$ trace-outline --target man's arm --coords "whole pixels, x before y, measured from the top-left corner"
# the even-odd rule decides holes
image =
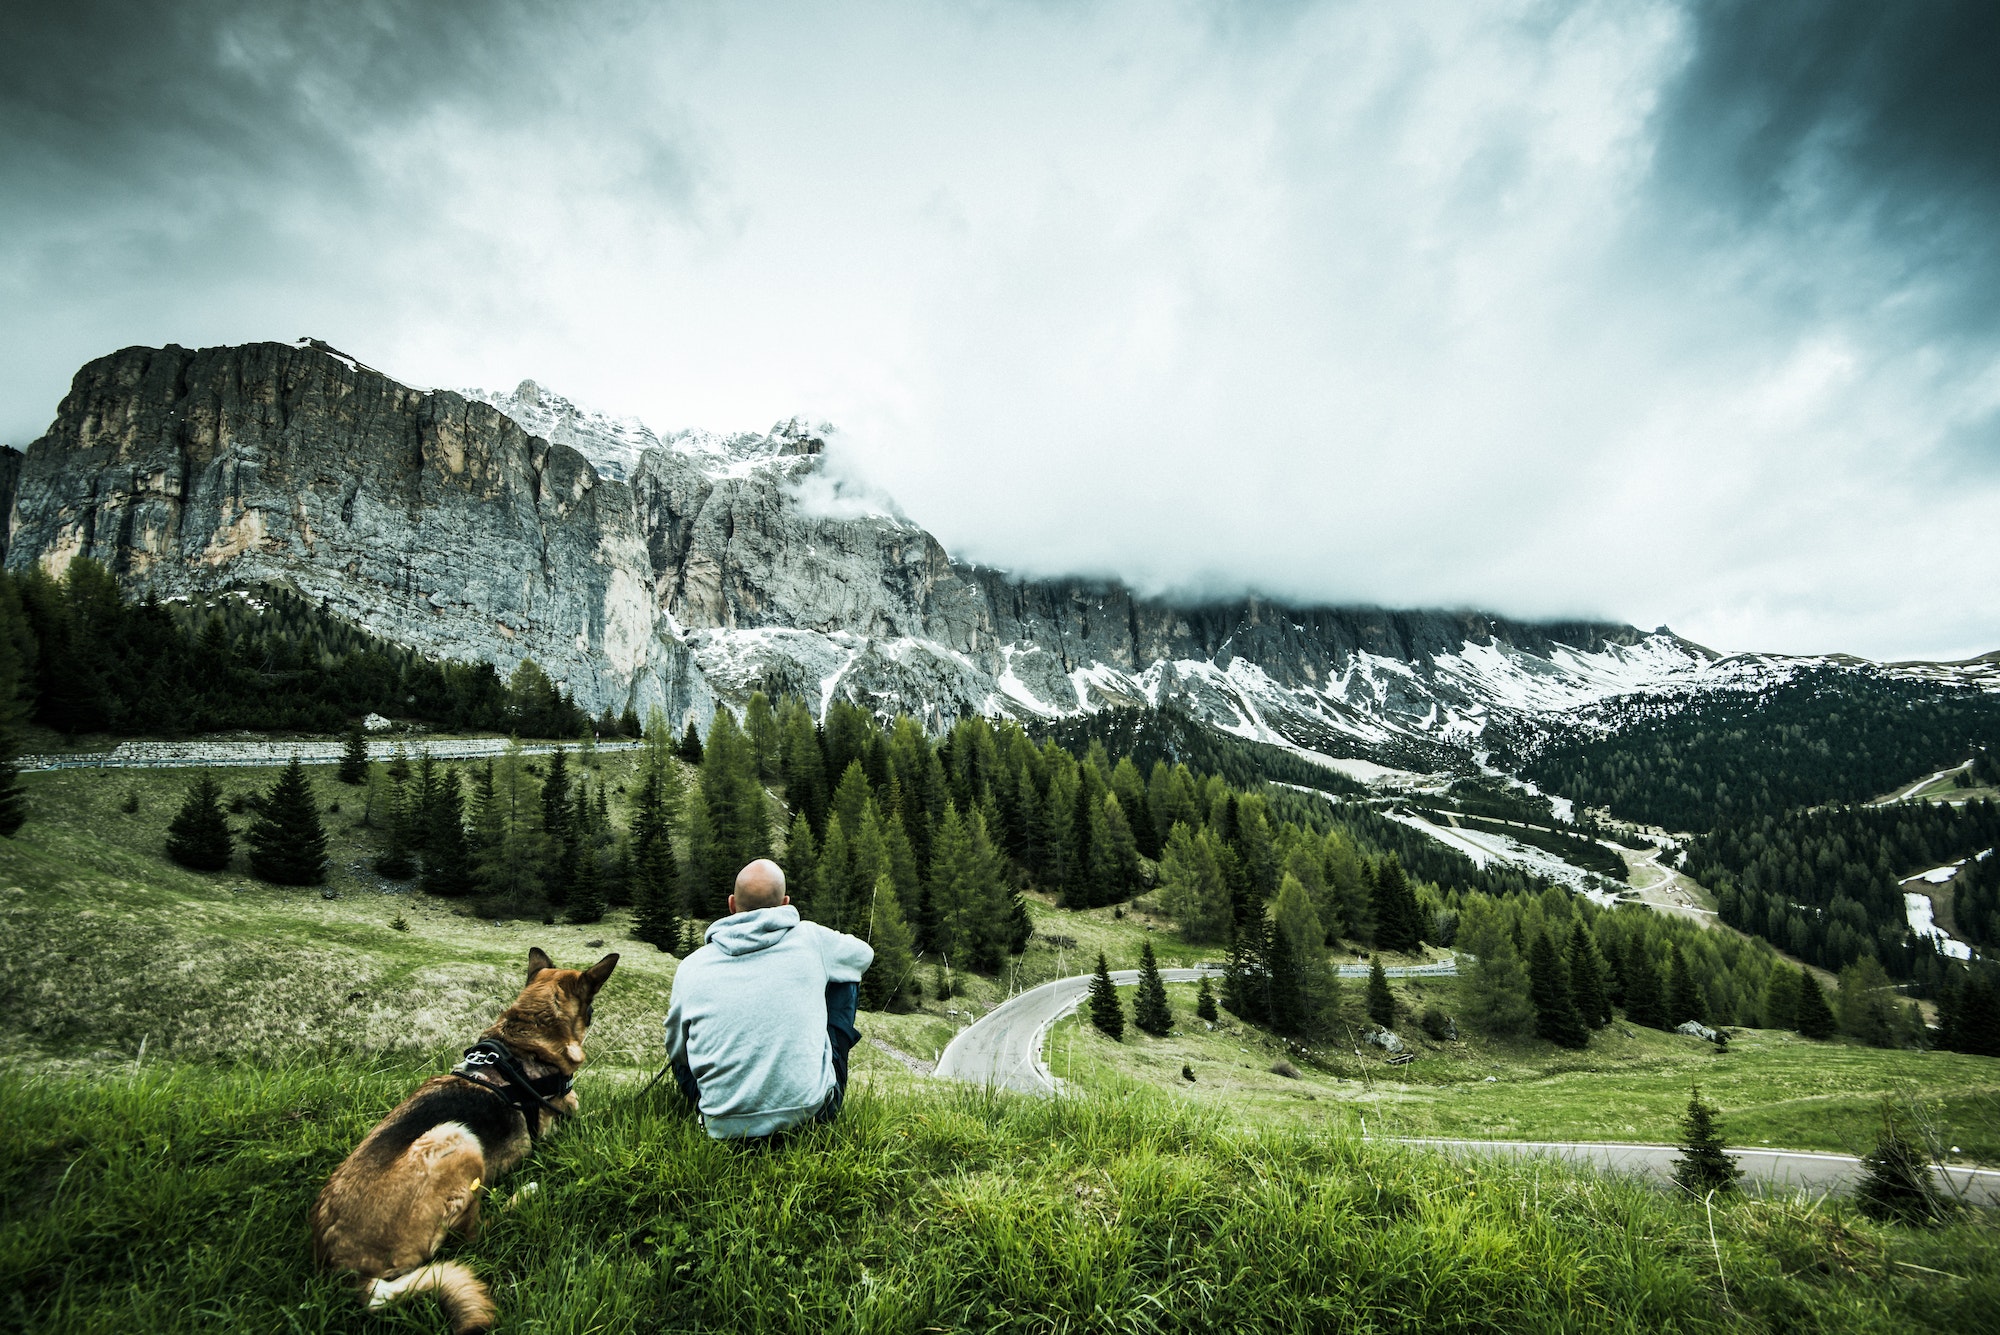
[[[820,934],[821,952],[829,983],[858,982],[873,960],[874,952],[870,945],[857,937],[823,928]]]

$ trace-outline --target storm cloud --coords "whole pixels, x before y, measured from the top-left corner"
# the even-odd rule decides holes
[[[129,343],[210,344],[313,334],[416,384],[504,386],[524,377],[656,427],[758,428],[798,413],[839,425],[833,465],[852,486],[880,486],[963,556],[1032,573],[1115,573],[1148,590],[1450,606],[1663,623],[1718,647],[1949,657],[2000,648],[2000,12],[1989,4],[1629,3],[1434,6],[1043,4],[786,6],[95,4],[16,8],[0,68],[0,439],[39,435],[78,363]]]

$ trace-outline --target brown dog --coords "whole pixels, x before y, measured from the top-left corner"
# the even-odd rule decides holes
[[[448,1235],[470,1238],[477,1229],[481,1190],[517,1165],[559,1114],[573,1114],[578,1106],[569,1080],[584,1061],[583,1045],[595,997],[620,958],[611,953],[585,971],[557,969],[543,950],[530,949],[527,984],[454,1073],[432,1078],[371,1131],[322,1188],[311,1212],[313,1252],[320,1267],[353,1274],[371,1311],[424,1291],[438,1293],[456,1335],[489,1330],[497,1312],[484,1285],[463,1264],[431,1260]]]

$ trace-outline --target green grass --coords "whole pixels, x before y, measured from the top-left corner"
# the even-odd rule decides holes
[[[1725,1128],[1735,1144],[1862,1154],[1873,1148],[1883,1098],[1920,1101],[1960,1151],[1957,1161],[2000,1165],[2000,1060],[1941,1052],[1884,1051],[1843,1042],[1815,1043],[1779,1031],[1741,1030],[1726,1053],[1701,1040],[1620,1024],[1596,1033],[1586,1051],[1566,1052],[1532,1040],[1493,1041],[1469,1034],[1459,1042],[1433,1042],[1404,1014],[1396,1030],[1419,1056],[1407,1067],[1389,1067],[1380,1051],[1352,1040],[1298,1049],[1224,1015],[1214,1031],[1194,1017],[1194,988],[1170,985],[1177,1032],[1158,1040],[1128,1026],[1123,1043],[1114,1043],[1076,1016],[1053,1029],[1046,1057],[1053,1073],[1109,1098],[1142,1088],[1252,1124],[1316,1122],[1370,1134],[1523,1140],[1672,1142],[1693,1082],[1725,1111]],[[1455,980],[1398,981],[1405,1008],[1432,1002],[1454,1010]],[[1273,1074],[1268,1068],[1283,1058],[1301,1071],[1298,1080]],[[1344,997],[1354,1011],[1362,989],[1349,982]],[[1191,1084],[1180,1075],[1184,1064],[1196,1075]],[[1355,1010],[1351,1032],[1359,1034],[1362,1020]]]
[[[962,1091],[915,1094],[858,1082],[844,1118],[773,1150],[713,1144],[677,1112],[673,1095],[624,1093],[587,1070],[578,1084],[586,1114],[546,1142],[514,1180],[542,1187],[517,1210],[491,1210],[478,1242],[453,1250],[491,1279],[508,1330],[545,1332],[1034,1330],[1991,1331],[2000,1308],[2000,1229],[1984,1216],[1925,1233],[1870,1225],[1839,1204],[1800,1199],[1734,1202],[1714,1210],[1624,1181],[1537,1164],[1469,1161],[1372,1143],[1325,1125],[1243,1131],[1153,1095],[1040,1101]],[[6,1071],[0,1083],[0,1324],[43,1332],[442,1331],[438,1309],[422,1304],[367,1318],[346,1288],[309,1270],[304,1219],[313,1193],[354,1142],[424,1071],[411,1062],[312,1056],[273,1066],[136,1065],[114,1077]]]

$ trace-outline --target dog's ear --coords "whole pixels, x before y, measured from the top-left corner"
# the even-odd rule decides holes
[[[607,955],[597,963],[582,973],[581,977],[591,996],[595,995],[611,975],[619,959],[617,952]]]
[[[531,948],[528,955],[528,970],[527,979],[531,982],[538,973],[544,970],[554,969],[556,967],[550,957],[541,948]]]

